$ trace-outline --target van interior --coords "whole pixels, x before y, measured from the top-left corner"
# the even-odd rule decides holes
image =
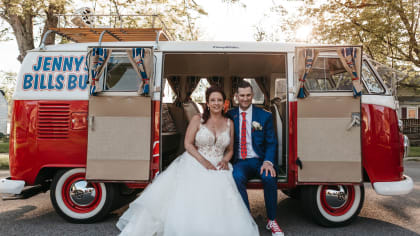
[[[164,57],[164,72],[161,86],[162,90],[161,123],[161,166],[163,170],[178,156],[185,151],[184,144],[185,133],[189,122],[194,115],[202,113],[205,102],[205,91],[208,86],[215,85],[222,87],[227,97],[225,109],[236,108],[238,104],[234,95],[240,80],[245,80],[251,83],[254,93],[253,105],[257,106],[271,112],[278,141],[277,160],[278,182],[287,182],[288,155],[286,135],[288,131],[288,115],[286,66],[286,54],[278,53],[256,54],[248,53],[168,53]]]

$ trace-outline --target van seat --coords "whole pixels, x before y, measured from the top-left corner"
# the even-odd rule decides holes
[[[200,114],[199,108],[197,106],[193,101],[188,101],[184,103],[183,102],[184,113],[186,118],[188,122],[189,123],[196,114]]]
[[[271,102],[270,110],[271,110],[273,118],[274,123],[274,127],[276,134],[278,142],[278,148],[277,159],[279,167],[284,167],[286,164],[285,156],[286,152],[286,140],[285,142],[286,136],[286,116],[285,118],[286,112],[286,99],[282,100],[279,98],[274,98]]]
[[[180,137],[180,135],[178,131],[177,133],[177,129],[174,121],[169,111],[168,104],[163,103],[162,106],[161,116],[162,124],[162,137],[161,135],[163,145],[161,145],[162,149],[162,154],[165,155],[176,152],[178,150],[178,146],[177,141]]]
[[[177,132],[176,126],[174,121],[169,111],[168,104],[164,103],[162,105],[162,131],[163,133],[172,132]]]

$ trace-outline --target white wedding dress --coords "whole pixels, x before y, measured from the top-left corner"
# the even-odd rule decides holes
[[[229,170],[207,170],[192,156],[187,152],[181,155],[144,190],[140,197],[131,203],[128,210],[122,215],[117,224],[118,228],[122,231],[120,235],[133,235],[146,236],[151,235],[178,236],[201,236],[206,235],[210,236],[229,235],[253,236],[259,235],[258,228],[243,201],[238,191],[232,175],[232,167],[229,163]],[[195,144],[201,154],[215,166],[222,159],[224,152],[230,141],[229,127],[217,137],[204,125],[200,125],[195,138]]]

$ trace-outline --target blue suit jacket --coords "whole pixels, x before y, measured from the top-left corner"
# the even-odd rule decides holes
[[[276,165],[276,161],[277,141],[274,130],[272,117],[270,113],[253,105],[252,110],[252,121],[256,121],[262,126],[262,130],[257,130],[253,128],[251,132],[252,140],[252,146],[257,155],[265,161],[269,161],[275,165]],[[235,108],[228,111],[228,116],[233,120],[234,124],[235,135],[234,140],[234,151],[233,162],[236,162],[240,157],[238,152],[239,146],[240,129],[239,118],[239,108]]]

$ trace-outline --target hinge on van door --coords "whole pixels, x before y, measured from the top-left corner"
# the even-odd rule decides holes
[[[301,170],[303,167],[303,166],[302,162],[299,157],[298,157],[296,161],[296,163],[299,167]]]

